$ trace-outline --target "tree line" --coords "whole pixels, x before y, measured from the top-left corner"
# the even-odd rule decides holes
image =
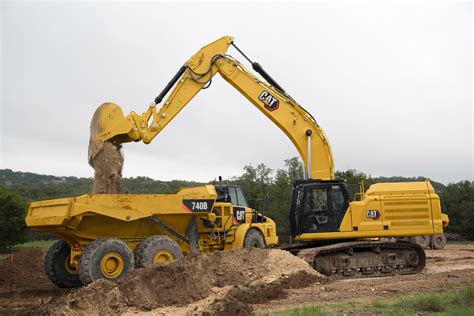
[[[42,175],[25,172],[16,172],[9,169],[0,169],[0,231],[0,248],[7,248],[30,239],[47,238],[49,237],[26,230],[24,219],[27,204],[31,201],[64,197],[76,196],[89,193],[92,187],[93,178],[61,177]],[[255,166],[250,164],[243,167],[243,171],[241,175],[224,180],[225,183],[240,185],[243,189],[250,205],[259,211],[263,211],[277,223],[278,234],[282,236],[289,236],[289,222],[288,213],[291,201],[292,187],[295,180],[303,178],[303,166],[300,160],[296,157],[285,160],[284,169],[273,170],[262,163]],[[441,199],[443,212],[449,214],[450,222],[446,232],[456,233],[469,240],[474,240],[474,181],[463,181],[446,185],[430,180]],[[182,187],[203,185],[199,182],[177,180],[167,181],[154,180],[147,177],[123,178],[123,193],[175,193]],[[359,184],[363,181],[366,189],[372,184],[382,182],[400,182],[423,181],[427,179],[423,177],[372,177],[361,171],[350,169],[343,171],[336,171],[336,178],[345,181],[351,198],[359,189]]]

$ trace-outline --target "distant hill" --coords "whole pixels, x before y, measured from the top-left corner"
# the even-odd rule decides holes
[[[60,177],[49,175],[42,175],[34,173],[13,171],[10,169],[0,169],[0,186],[6,187],[10,190],[17,193],[24,198],[27,202],[37,200],[53,198],[76,196],[89,193],[91,192],[93,180],[92,178],[64,177]],[[122,184],[123,186],[122,193],[174,193],[182,187],[202,185],[198,182],[177,180],[165,181],[154,180],[147,177],[137,177],[135,178],[124,178]]]
[[[277,170],[275,177],[270,176],[266,172],[272,171],[262,164],[255,168],[250,165],[245,167],[242,176],[229,179],[229,183],[239,184],[243,187],[249,200],[264,201],[261,209],[265,209],[268,215],[276,221],[279,228],[279,235],[289,235],[288,213],[291,197],[292,181],[299,176],[290,168],[286,170]],[[43,175],[27,172],[18,172],[7,169],[0,169],[0,186],[6,187],[10,191],[16,192],[27,202],[53,198],[77,196],[91,192],[93,178],[61,177],[49,175]],[[474,240],[474,234],[472,227],[474,220],[474,182],[464,181],[447,185],[438,182],[432,181],[431,182],[441,199],[443,212],[449,214],[450,222],[447,231],[460,234],[467,239]],[[177,180],[167,181],[160,181],[145,177],[123,178],[123,193],[175,193],[180,187],[203,185],[199,182]],[[350,169],[345,171],[337,171],[337,178],[345,180],[352,198],[358,190],[358,184],[363,178],[366,190],[372,183],[389,182],[402,182],[425,181],[425,177],[371,177],[357,170]],[[39,238],[32,235],[28,238]],[[303,170],[301,165],[298,169]]]
[[[82,177],[80,178],[71,176],[61,177],[50,175],[44,175],[28,172],[14,171],[10,169],[0,169],[0,186],[6,187],[10,190],[19,193],[27,202],[35,200],[54,198],[75,196],[90,193],[92,188],[93,179]],[[164,181],[156,180],[146,177],[137,177],[133,178],[124,178],[122,184],[123,186],[122,193],[174,193],[182,187],[202,185],[201,182],[178,180]],[[402,182],[425,181],[425,177],[378,177],[366,179],[366,190],[371,183],[388,182]],[[438,193],[445,191],[446,187],[444,184],[430,180],[432,184]],[[353,183],[349,180],[350,191],[358,192],[358,185]]]

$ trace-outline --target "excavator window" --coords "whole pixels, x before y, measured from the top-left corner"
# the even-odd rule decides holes
[[[294,213],[299,233],[333,232],[338,230],[347,207],[347,191],[342,183],[336,183],[332,182],[317,182],[301,184],[296,186],[297,193],[296,204],[291,207],[297,212]]]

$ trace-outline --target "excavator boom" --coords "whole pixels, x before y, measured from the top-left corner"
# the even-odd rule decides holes
[[[126,118],[118,105],[111,103],[106,103],[100,106],[94,115],[91,125],[91,135],[89,151],[89,162],[97,155],[105,141],[109,140],[118,144],[131,141],[142,141],[148,145],[160,132],[191,100],[198,92],[210,86],[215,74],[219,74],[236,89],[283,131],[296,147],[305,165],[307,178],[313,179],[328,180],[334,179],[334,166],[332,152],[326,136],[313,117],[307,112],[290,96],[283,89],[258,63],[252,61],[252,66],[264,79],[259,78],[246,69],[241,63],[226,53],[231,44],[249,60],[235,45],[231,36],[225,36],[202,48],[186,62],[143,114],[131,112]],[[157,106],[172,88],[170,95],[157,111]]]

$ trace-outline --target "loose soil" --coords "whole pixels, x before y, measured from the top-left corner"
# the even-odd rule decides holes
[[[158,265],[134,271],[118,284],[102,280],[51,301],[43,310],[48,314],[57,314],[61,313],[76,314],[110,314],[129,312],[149,311],[162,307],[172,306],[181,307],[206,298],[209,302],[201,312],[212,313],[228,313],[247,316],[252,310],[250,304],[263,302],[284,297],[284,289],[305,287],[322,278],[318,273],[302,260],[285,251],[264,249],[239,249],[215,253],[209,256],[198,254],[168,265]]]
[[[90,130],[90,134],[88,152],[88,162],[95,171],[92,194],[117,194],[121,192],[122,169],[124,160],[121,151],[121,145],[116,144],[111,141],[102,142],[97,139],[97,135],[104,133],[104,120],[109,122],[123,116],[121,109],[116,105],[109,103],[103,103],[95,112],[91,121]]]
[[[92,193],[95,194],[117,194],[121,192],[122,169],[124,160],[121,151],[121,146],[109,141],[103,143],[102,147],[95,156],[89,157],[89,163],[95,170]],[[89,147],[94,142],[91,138]]]
[[[152,315],[227,314],[232,315],[256,312],[269,312],[301,306],[328,303],[340,303],[348,301],[370,302],[376,299],[389,299],[399,295],[438,291],[460,285],[474,284],[474,247],[470,245],[449,245],[443,250],[427,250],[427,266],[423,273],[415,275],[346,280],[333,280],[321,277],[302,261],[286,252],[278,250],[236,250],[217,253],[209,256],[196,255],[166,266],[152,266],[134,271],[117,285],[103,280],[82,288],[69,290],[59,289],[49,282],[43,271],[42,262],[46,251],[38,249],[26,249],[13,254],[13,263],[10,257],[0,261],[0,314],[77,314],[81,315],[98,314],[147,314]]]

